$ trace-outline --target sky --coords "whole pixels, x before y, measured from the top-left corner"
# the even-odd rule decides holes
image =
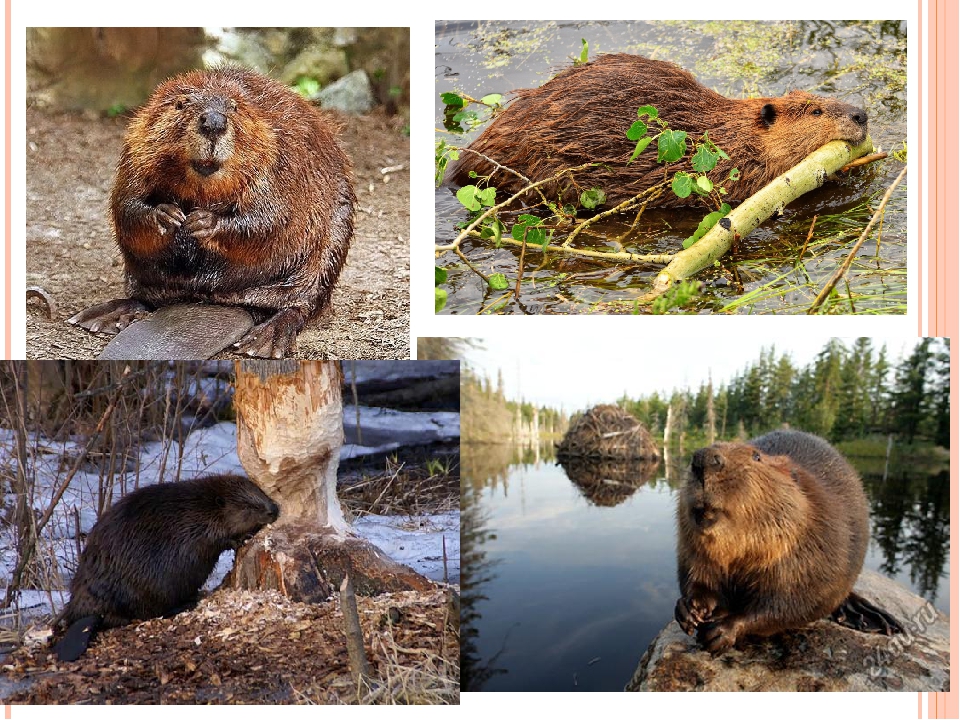
[[[539,333],[535,343],[494,337],[477,338],[479,347],[467,352],[466,359],[474,371],[495,381],[498,367],[503,370],[506,398],[572,411],[615,400],[627,393],[632,398],[657,392],[667,396],[675,389],[696,389],[711,376],[715,385],[729,381],[731,377],[759,358],[761,349],[774,345],[777,356],[788,353],[796,367],[808,365],[831,337],[804,333],[772,338],[745,339],[741,333],[730,337],[729,343],[714,339],[699,345],[686,339],[657,337],[657,341],[631,343],[632,348],[616,342],[603,349],[592,342],[579,342],[567,335],[548,341]],[[888,361],[895,364],[916,345],[918,338],[900,337],[873,337],[874,354],[886,343]],[[855,338],[841,338],[849,348]]]

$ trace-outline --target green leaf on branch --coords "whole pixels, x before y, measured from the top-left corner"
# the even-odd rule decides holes
[[[638,117],[642,119],[645,116],[652,120],[653,119],[658,117],[658,113],[657,109],[653,106],[649,105],[645,105],[638,108],[637,113]]]
[[[465,103],[464,99],[459,94],[451,92],[446,92],[441,94],[441,98],[445,105],[452,107],[463,107]]]
[[[447,292],[440,288],[435,288],[435,313],[440,312],[444,307],[447,300]]]
[[[675,162],[686,155],[687,147],[686,143],[687,133],[683,131],[664,130],[660,135],[658,141],[658,162]]]
[[[700,145],[697,151],[694,155],[691,161],[692,166],[695,171],[701,173],[706,173],[712,171],[716,166],[719,159],[719,155],[711,151],[704,145]]]
[[[700,239],[724,217],[729,213],[731,209],[730,205],[724,203],[719,210],[708,214],[700,223],[693,235],[686,239],[683,243],[684,249],[688,249]]]
[[[494,94],[489,94],[481,98],[480,102],[491,107],[498,107],[502,104],[503,96],[497,93],[492,93]]]
[[[456,194],[457,199],[471,212],[476,212],[481,208],[481,204],[478,198],[480,191],[475,185],[465,185],[458,190]]]
[[[632,162],[651,142],[652,138],[648,137],[644,137],[639,140],[628,162]]]
[[[683,172],[676,172],[672,181],[671,188],[676,196],[682,198],[687,198],[693,193],[693,177],[687,173]]]
[[[639,119],[633,123],[627,131],[626,134],[627,139],[633,141],[637,141],[648,133],[648,125]]]
[[[500,291],[508,289],[508,284],[505,276],[501,273],[494,273],[488,277],[488,284],[491,289]]]
[[[700,194],[708,194],[713,188],[713,182],[706,176],[697,177],[695,189]]]
[[[448,273],[446,269],[435,266],[435,285],[441,284],[447,281]]]
[[[580,198],[580,202],[583,207],[589,209],[593,209],[604,203],[606,199],[604,190],[598,188],[592,188],[581,193]]]

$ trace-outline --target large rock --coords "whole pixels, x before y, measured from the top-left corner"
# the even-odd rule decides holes
[[[894,615],[905,626],[906,634],[890,637],[866,634],[845,628],[829,620],[821,620],[801,630],[787,632],[775,637],[751,641],[716,658],[697,648],[694,639],[685,635],[674,620],[651,642],[626,690],[634,691],[949,691],[949,619],[924,600],[891,580],[871,571],[863,571],[855,587],[856,592]]]

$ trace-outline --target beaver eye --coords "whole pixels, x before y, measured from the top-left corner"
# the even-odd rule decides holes
[[[753,454],[753,460],[758,463],[761,459],[761,458],[759,453],[755,451]]]
[[[818,116],[822,114],[822,109],[818,108],[817,108],[812,111],[812,115]]]
[[[187,102],[185,98],[181,97],[176,100],[175,105],[176,110],[183,110]]]

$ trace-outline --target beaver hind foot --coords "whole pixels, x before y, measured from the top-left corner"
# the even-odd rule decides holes
[[[95,333],[117,334],[131,324],[138,314],[149,312],[149,308],[138,300],[126,298],[118,299],[90,307],[68,318],[66,322],[73,325],[77,325]]]
[[[253,357],[280,359],[295,350],[297,335],[306,323],[306,319],[301,311],[295,308],[288,308],[278,312],[267,320],[253,328],[233,346],[236,353]]]
[[[841,626],[862,632],[889,635],[900,634],[904,632],[902,624],[890,614],[855,593],[851,593],[843,603],[831,614],[831,618]]]

